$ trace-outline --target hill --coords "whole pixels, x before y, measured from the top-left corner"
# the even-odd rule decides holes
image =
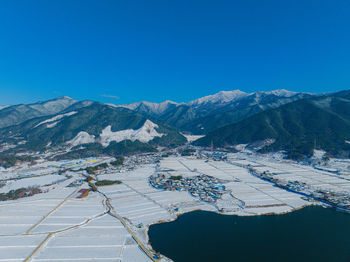
[[[143,114],[158,118],[160,120],[181,130],[195,134],[205,134],[225,125],[237,122],[245,118],[268,109],[275,108],[281,105],[304,98],[311,97],[311,94],[293,92],[281,89],[268,92],[245,93],[239,90],[227,91],[222,91],[215,94],[200,98],[187,103],[181,103],[177,104],[173,102],[169,101],[157,104],[157,103],[142,102],[122,106]]]
[[[70,150],[80,150],[85,148],[89,151],[102,152],[115,152],[119,148],[121,152],[128,152],[128,148],[132,148],[136,152],[138,148],[154,150],[154,146],[165,146],[170,147],[184,143],[186,139],[174,129],[168,126],[164,125],[135,112],[125,108],[117,108],[96,102],[92,102],[87,106],[78,106],[75,104],[58,114],[28,120],[21,124],[0,129],[1,142],[11,144],[16,148],[11,150],[41,151],[56,148],[70,148]]]
[[[1,128],[22,123],[27,120],[32,119],[38,117],[50,115],[58,113],[78,102],[70,97],[63,96],[55,99],[50,100],[31,104],[24,104],[8,106],[0,108],[0,128]]]
[[[286,104],[274,109],[265,111],[252,116],[237,123],[228,125],[211,132],[206,136],[194,143],[197,145],[210,146],[212,142],[215,147],[225,147],[240,144],[251,144],[268,139],[272,139],[273,143],[264,147],[259,151],[263,152],[285,150],[290,158],[298,159],[304,156],[311,156],[314,149],[320,149],[325,150],[328,154],[340,157],[348,157],[350,150],[350,109],[350,91],[344,91],[334,94],[315,98],[305,99]]]

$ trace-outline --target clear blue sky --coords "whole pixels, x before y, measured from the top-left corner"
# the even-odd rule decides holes
[[[350,1],[346,0],[243,0],[213,1],[199,0],[153,1],[113,0],[109,1],[97,0],[51,0],[35,1],[1,0],[0,5],[0,104],[25,103],[67,95],[77,99],[91,99],[107,102],[126,103],[144,100],[159,102],[163,100],[187,101],[222,90],[240,89],[247,92],[285,88],[293,91],[324,92],[350,89]],[[103,97],[102,95],[116,96],[120,99]]]

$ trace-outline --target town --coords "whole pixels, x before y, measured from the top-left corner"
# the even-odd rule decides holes
[[[0,228],[9,242],[0,243],[0,247],[12,246],[13,252],[0,253],[0,261],[33,259],[31,261],[53,260],[71,260],[77,252],[88,259],[94,257],[98,261],[109,260],[108,254],[127,262],[146,261],[170,261],[166,257],[155,252],[148,238],[148,226],[158,223],[175,220],[179,215],[196,210],[202,210],[234,215],[247,216],[288,213],[306,206],[317,205],[333,208],[345,212],[349,212],[350,178],[346,170],[340,169],[339,160],[331,159],[327,165],[317,166],[281,159],[276,155],[260,154],[242,151],[235,153],[207,150],[190,146],[153,153],[136,154],[123,157],[105,157],[87,158],[72,160],[50,161],[40,158],[33,162],[2,169],[0,213]],[[92,253],[84,253],[89,241],[94,239],[98,236],[109,240],[108,247],[97,245],[90,249]],[[68,237],[76,243],[73,248],[60,243]],[[120,240],[112,239],[110,233],[111,228],[117,229]],[[33,247],[20,244],[35,238]],[[18,210],[22,210],[24,216],[18,217]],[[336,169],[337,172],[326,171]],[[57,253],[58,248],[63,251]],[[35,248],[41,252],[34,252]]]
[[[214,177],[205,175],[201,175],[190,178],[184,178],[181,176],[170,176],[166,174],[158,173],[149,177],[149,183],[155,188],[163,190],[178,191],[187,191],[194,197],[198,198],[203,201],[210,203],[215,203],[217,199],[221,198],[222,195],[230,191],[225,190],[225,187],[220,180]]]

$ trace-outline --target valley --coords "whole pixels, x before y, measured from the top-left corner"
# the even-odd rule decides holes
[[[222,215],[245,217],[282,215],[313,206],[331,208],[344,213],[350,213],[350,188],[349,133],[350,121],[348,117],[350,106],[349,91],[320,95],[277,90],[269,92],[246,93],[235,90],[221,92],[186,103],[164,102],[159,104],[143,102],[126,105],[116,105],[90,101],[78,101],[65,97],[29,105],[7,106],[0,111],[7,110],[5,119],[12,119],[13,123],[0,128],[0,250],[9,250],[0,254],[0,261],[40,261],[44,262],[67,261],[172,261],[154,248],[148,232],[150,226],[177,220],[181,215],[198,211],[212,212]],[[30,108],[41,108],[40,115],[30,113]],[[29,113],[18,118],[17,110],[24,110]],[[45,112],[42,105],[51,109]],[[211,132],[209,126],[217,128]]]
[[[280,1],[276,0],[262,1],[195,1],[41,0],[5,0],[0,2],[0,176],[0,262],[330,262],[350,262],[350,33],[350,1]]]
[[[0,261],[72,261],[78,259],[84,261],[158,261],[170,260],[152,249],[147,233],[150,225],[175,220],[179,215],[196,210],[203,210],[230,215],[247,216],[283,214],[312,205],[332,206],[281,187],[270,181],[252,174],[252,170],[259,174],[271,173],[276,180],[303,183],[313,188],[346,193],[350,201],[350,174],[340,170],[337,174],[318,169],[309,165],[301,165],[293,161],[276,159],[275,155],[248,154],[244,151],[230,154],[198,150],[190,156],[183,157],[175,150],[167,151],[168,157],[164,157],[164,153],[151,153],[134,155],[125,158],[122,165],[112,165],[116,158],[109,157],[54,161],[36,161],[39,163],[13,167],[1,172],[1,192],[24,187],[40,188],[41,192],[32,196],[0,202],[0,221],[1,249],[11,250],[0,255]],[[197,177],[211,177],[224,186],[222,192],[213,202],[201,197],[195,196],[201,182],[193,187],[194,191],[188,192],[179,188],[164,189],[155,187],[150,181],[151,177],[156,175],[164,175],[171,179],[193,179]],[[98,181],[121,181],[117,184],[96,186]],[[206,190],[217,185],[209,183]],[[90,167],[96,167],[91,171],[87,171]]]

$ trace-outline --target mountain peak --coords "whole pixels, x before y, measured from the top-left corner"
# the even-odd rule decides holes
[[[171,105],[176,106],[178,105],[178,103],[168,100],[167,100],[160,103],[149,102],[147,101],[136,102],[131,104],[119,105],[116,107],[123,107],[127,108],[131,110],[135,110],[140,107],[147,108],[147,112],[151,113],[160,114],[167,110]]]
[[[41,101],[36,103],[28,104],[24,104],[14,105],[9,107],[5,107],[1,108],[0,119],[0,128],[19,124],[27,120],[35,118],[49,115],[56,114],[66,109],[76,103],[78,102],[70,97],[62,96],[60,97],[45,101]]]
[[[54,99],[52,100],[76,100],[68,96],[60,96]]]
[[[197,105],[209,103],[227,103],[245,96],[248,96],[249,94],[245,92],[238,90],[233,90],[231,91],[221,91],[215,94],[206,96],[192,101],[187,104],[192,105]]]
[[[297,92],[291,91],[284,89],[276,89],[278,90],[266,91],[267,92],[263,91],[258,92],[256,93],[260,93],[268,95],[274,95],[282,97],[290,97],[295,95],[299,93]]]

